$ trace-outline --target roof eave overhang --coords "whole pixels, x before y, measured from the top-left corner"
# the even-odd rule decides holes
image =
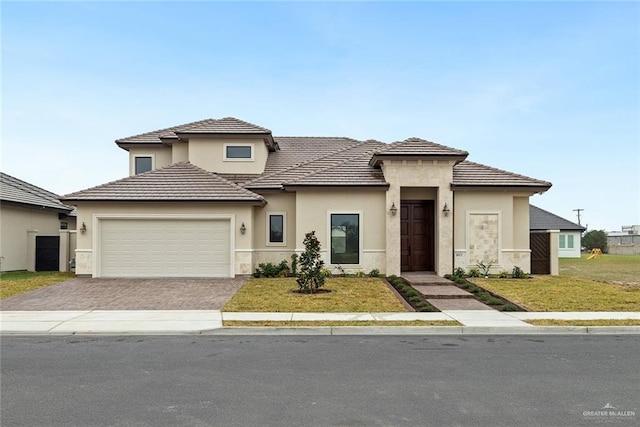
[[[455,184],[455,183],[450,185],[452,191],[460,190],[475,191],[502,191],[525,192],[533,194],[541,194],[550,189],[551,185],[533,185],[529,186],[523,185],[489,185]]]
[[[220,200],[200,199],[108,199],[86,198],[69,198],[67,199],[60,199],[68,202],[81,203],[83,202],[96,203],[204,203],[227,204],[234,204],[249,205],[262,206],[266,205],[266,201],[264,199],[248,200],[244,200],[224,199]]]
[[[28,209],[36,209],[41,211],[58,212],[56,213],[68,214],[74,211],[72,207],[67,208],[63,207],[59,207],[45,206],[37,204],[25,203],[6,200],[1,200],[0,203],[4,206],[9,206]]]
[[[116,144],[121,148],[127,151],[132,148],[141,148],[158,147],[162,147],[168,145],[167,143],[161,142],[153,142],[139,143],[123,142],[116,140]],[[173,140],[176,141],[178,140]]]
[[[286,190],[309,189],[327,189],[331,190],[340,189],[364,189],[383,190],[387,190],[391,184],[388,183],[382,183],[378,184],[361,184],[357,185],[349,184],[284,184],[283,187]]]
[[[468,154],[453,155],[449,154],[404,154],[382,153],[380,154],[374,154],[369,162],[369,166],[373,167],[377,167],[386,160],[452,160],[457,164],[463,161],[467,158]]]
[[[271,152],[277,151],[278,147],[271,133],[248,132],[242,133],[232,133],[210,132],[174,132],[180,140],[187,140],[191,138],[206,137],[210,137],[234,139],[251,138],[258,138],[263,140]]]

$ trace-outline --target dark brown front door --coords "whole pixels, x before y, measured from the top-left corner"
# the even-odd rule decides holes
[[[434,271],[434,202],[429,200],[401,201],[401,271]]]
[[[531,274],[550,274],[550,233],[531,233],[530,236],[531,262]]]

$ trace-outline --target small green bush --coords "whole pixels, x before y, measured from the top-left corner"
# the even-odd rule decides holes
[[[464,274],[466,274],[464,269],[460,267],[454,268],[452,276],[462,278],[466,275]]]
[[[289,267],[287,261],[283,259],[279,264],[267,263],[260,263],[256,269],[254,276],[259,277],[283,277],[289,274]]]
[[[294,253],[294,254],[291,255],[291,273],[293,277],[297,276],[297,275],[298,255]]]
[[[369,276],[370,277],[380,277],[380,271],[378,269],[374,269],[370,271]]]
[[[473,268],[471,269],[470,269],[467,275],[469,276],[467,277],[475,278],[480,277],[480,272],[477,268]]]
[[[499,273],[498,277],[502,279],[506,279],[509,278],[509,273],[507,271],[503,270]]]
[[[360,278],[365,277],[365,275],[366,275],[364,271],[359,270],[355,273],[355,277],[359,277]]]
[[[516,266],[513,269],[511,274],[512,278],[519,279],[524,279],[528,278],[528,274],[523,271],[520,267]]]

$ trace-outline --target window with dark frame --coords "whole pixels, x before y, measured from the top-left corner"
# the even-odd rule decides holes
[[[284,215],[280,214],[269,214],[269,243],[284,243]]]
[[[360,235],[359,230],[360,214],[331,214],[331,264],[359,264],[360,246]]]
[[[226,146],[226,159],[252,159],[252,146],[234,146],[228,145],[230,146]]]
[[[152,158],[147,156],[142,156],[138,157],[135,157],[135,175],[139,174],[153,170],[152,169]]]

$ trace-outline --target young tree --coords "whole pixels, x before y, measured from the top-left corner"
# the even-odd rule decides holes
[[[324,263],[320,258],[320,250],[321,246],[319,241],[315,235],[315,230],[306,234],[303,242],[305,246],[305,250],[299,257],[298,262],[297,282],[300,290],[311,293],[324,285],[325,279],[323,272]]]
[[[601,249],[604,254],[607,250],[607,233],[603,230],[591,230],[586,232],[582,238],[582,245],[589,251],[593,249],[597,248]]]

